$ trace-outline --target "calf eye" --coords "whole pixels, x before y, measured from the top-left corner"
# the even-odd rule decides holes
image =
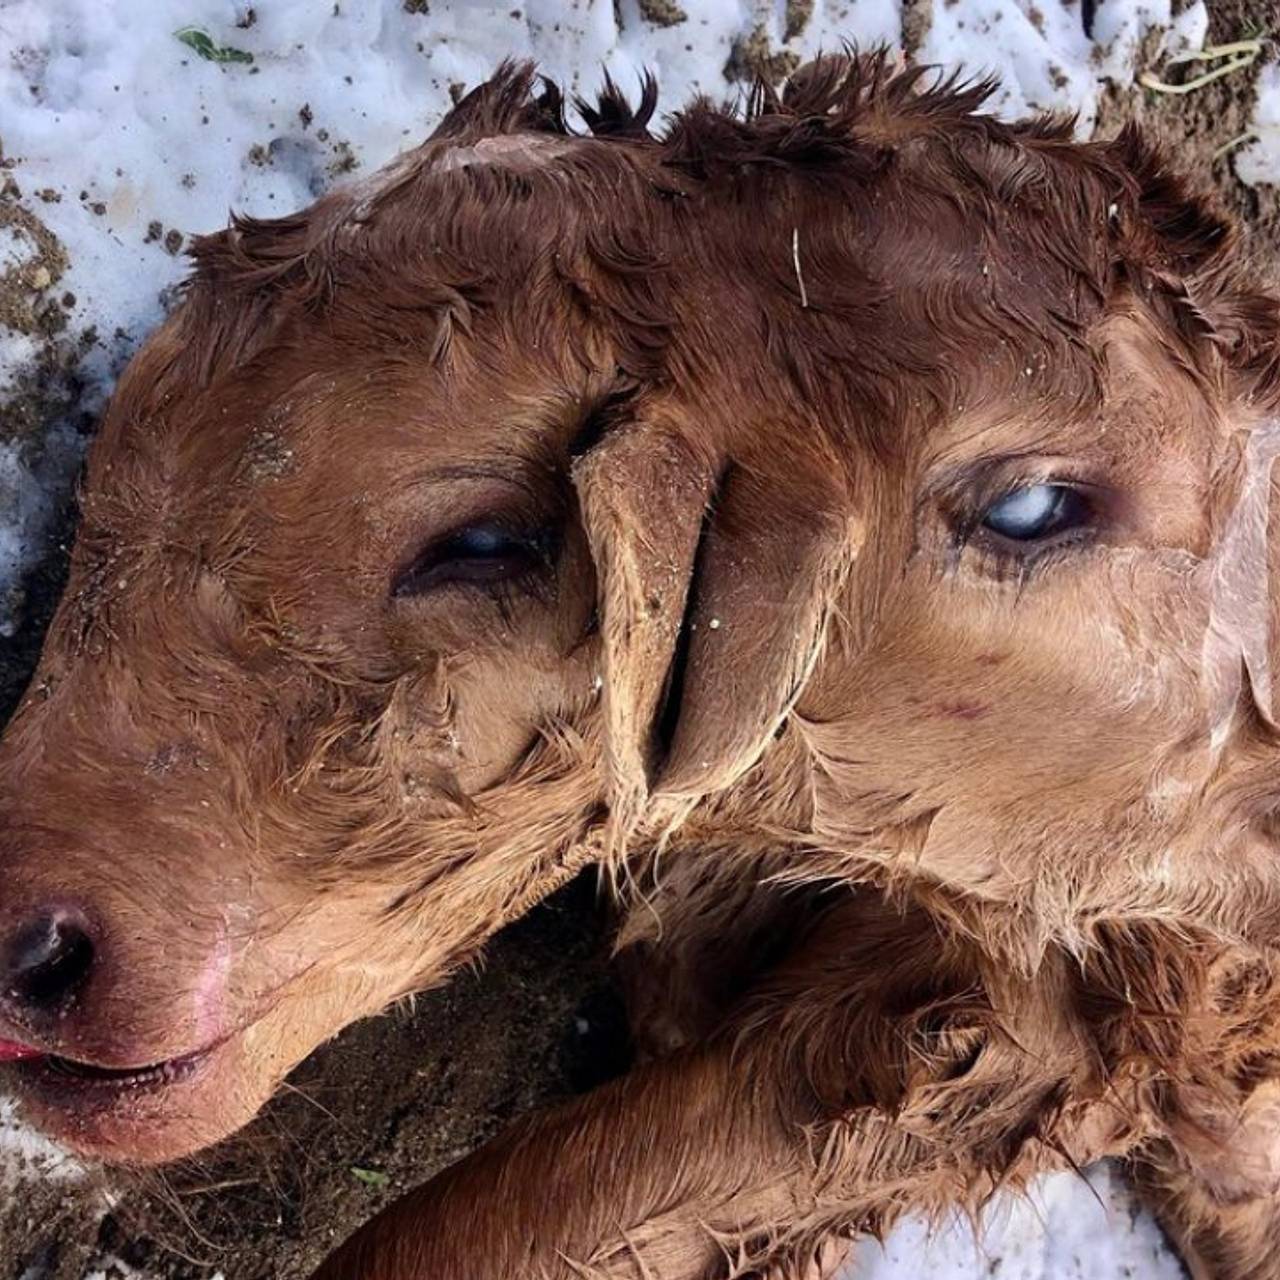
[[[1012,541],[1024,543],[1038,542],[1087,523],[1089,513],[1088,503],[1078,491],[1068,486],[1047,483],[1028,486],[1006,494],[987,507],[981,516],[980,523],[983,528]]]
[[[449,584],[501,584],[524,577],[547,562],[547,539],[540,534],[515,534],[495,524],[479,524],[459,529],[429,546],[406,571],[400,574],[393,587],[393,596],[417,595]]]

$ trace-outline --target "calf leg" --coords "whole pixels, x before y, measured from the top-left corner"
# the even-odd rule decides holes
[[[566,1107],[531,1119],[385,1212],[324,1266],[322,1280],[573,1280],[601,1278],[693,1280],[724,1273],[725,1251],[745,1265],[753,1238],[803,1209],[803,1192],[813,1187],[817,1158],[765,1091],[745,1090],[728,1074],[729,1056],[717,1050],[669,1057]]]
[[[1053,1038],[1061,1027],[1059,991],[1017,986],[980,972],[955,941],[945,947],[926,917],[859,900],[824,918],[807,944],[711,1040],[658,1060],[562,1108],[521,1122],[495,1142],[388,1209],[325,1264],[319,1280],[683,1280],[793,1274],[835,1232],[886,1229],[902,1211],[978,1202],[996,1186],[1101,1152],[1072,1150],[1072,1130],[1086,1115],[1070,1098],[1074,1055]],[[1008,1035],[1000,1029],[1005,1017],[1018,1024]]]

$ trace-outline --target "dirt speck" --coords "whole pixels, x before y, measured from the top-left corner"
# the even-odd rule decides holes
[[[267,426],[253,435],[248,442],[243,461],[250,480],[260,482],[280,478],[292,470],[295,463],[295,453],[277,429]]]
[[[789,41],[802,34],[811,19],[814,7],[814,0],[787,0],[784,21],[784,40]]]
[[[639,0],[640,13],[644,19],[654,25],[662,27],[671,27],[687,21],[687,13],[673,0]]]
[[[932,25],[933,15],[933,0],[904,0],[902,15],[902,34],[904,56],[909,60],[913,60],[923,45]]]
[[[774,85],[779,84],[796,69],[800,61],[799,55],[789,49],[774,50],[766,28],[761,23],[748,34],[735,40],[723,70],[724,77],[731,82],[749,81],[758,77]]]
[[[336,178],[349,173],[359,167],[359,160],[350,143],[344,140],[340,140],[333,143],[332,148],[332,157],[327,166],[327,171],[331,177]]]

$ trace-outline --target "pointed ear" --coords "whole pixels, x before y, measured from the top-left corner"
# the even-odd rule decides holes
[[[653,789],[665,799],[688,802],[731,786],[760,758],[799,698],[821,654],[829,620],[860,543],[858,529],[832,483],[833,470],[821,476],[783,466],[770,475],[741,464],[725,471],[703,532],[689,594],[668,711],[670,741]]]
[[[820,654],[829,618],[859,544],[847,497],[838,492],[838,467],[811,457],[807,465],[775,458],[767,470],[700,454],[679,431],[648,424],[611,435],[578,465],[574,477],[596,568],[604,658],[604,705],[608,764],[615,794],[615,819],[628,831],[655,797],[677,812],[703,796],[730,786],[759,759],[799,696]]]

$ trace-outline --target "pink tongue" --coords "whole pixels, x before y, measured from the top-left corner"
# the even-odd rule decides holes
[[[15,1042],[0,1040],[0,1062],[8,1062],[36,1058],[44,1056],[41,1050]]]

